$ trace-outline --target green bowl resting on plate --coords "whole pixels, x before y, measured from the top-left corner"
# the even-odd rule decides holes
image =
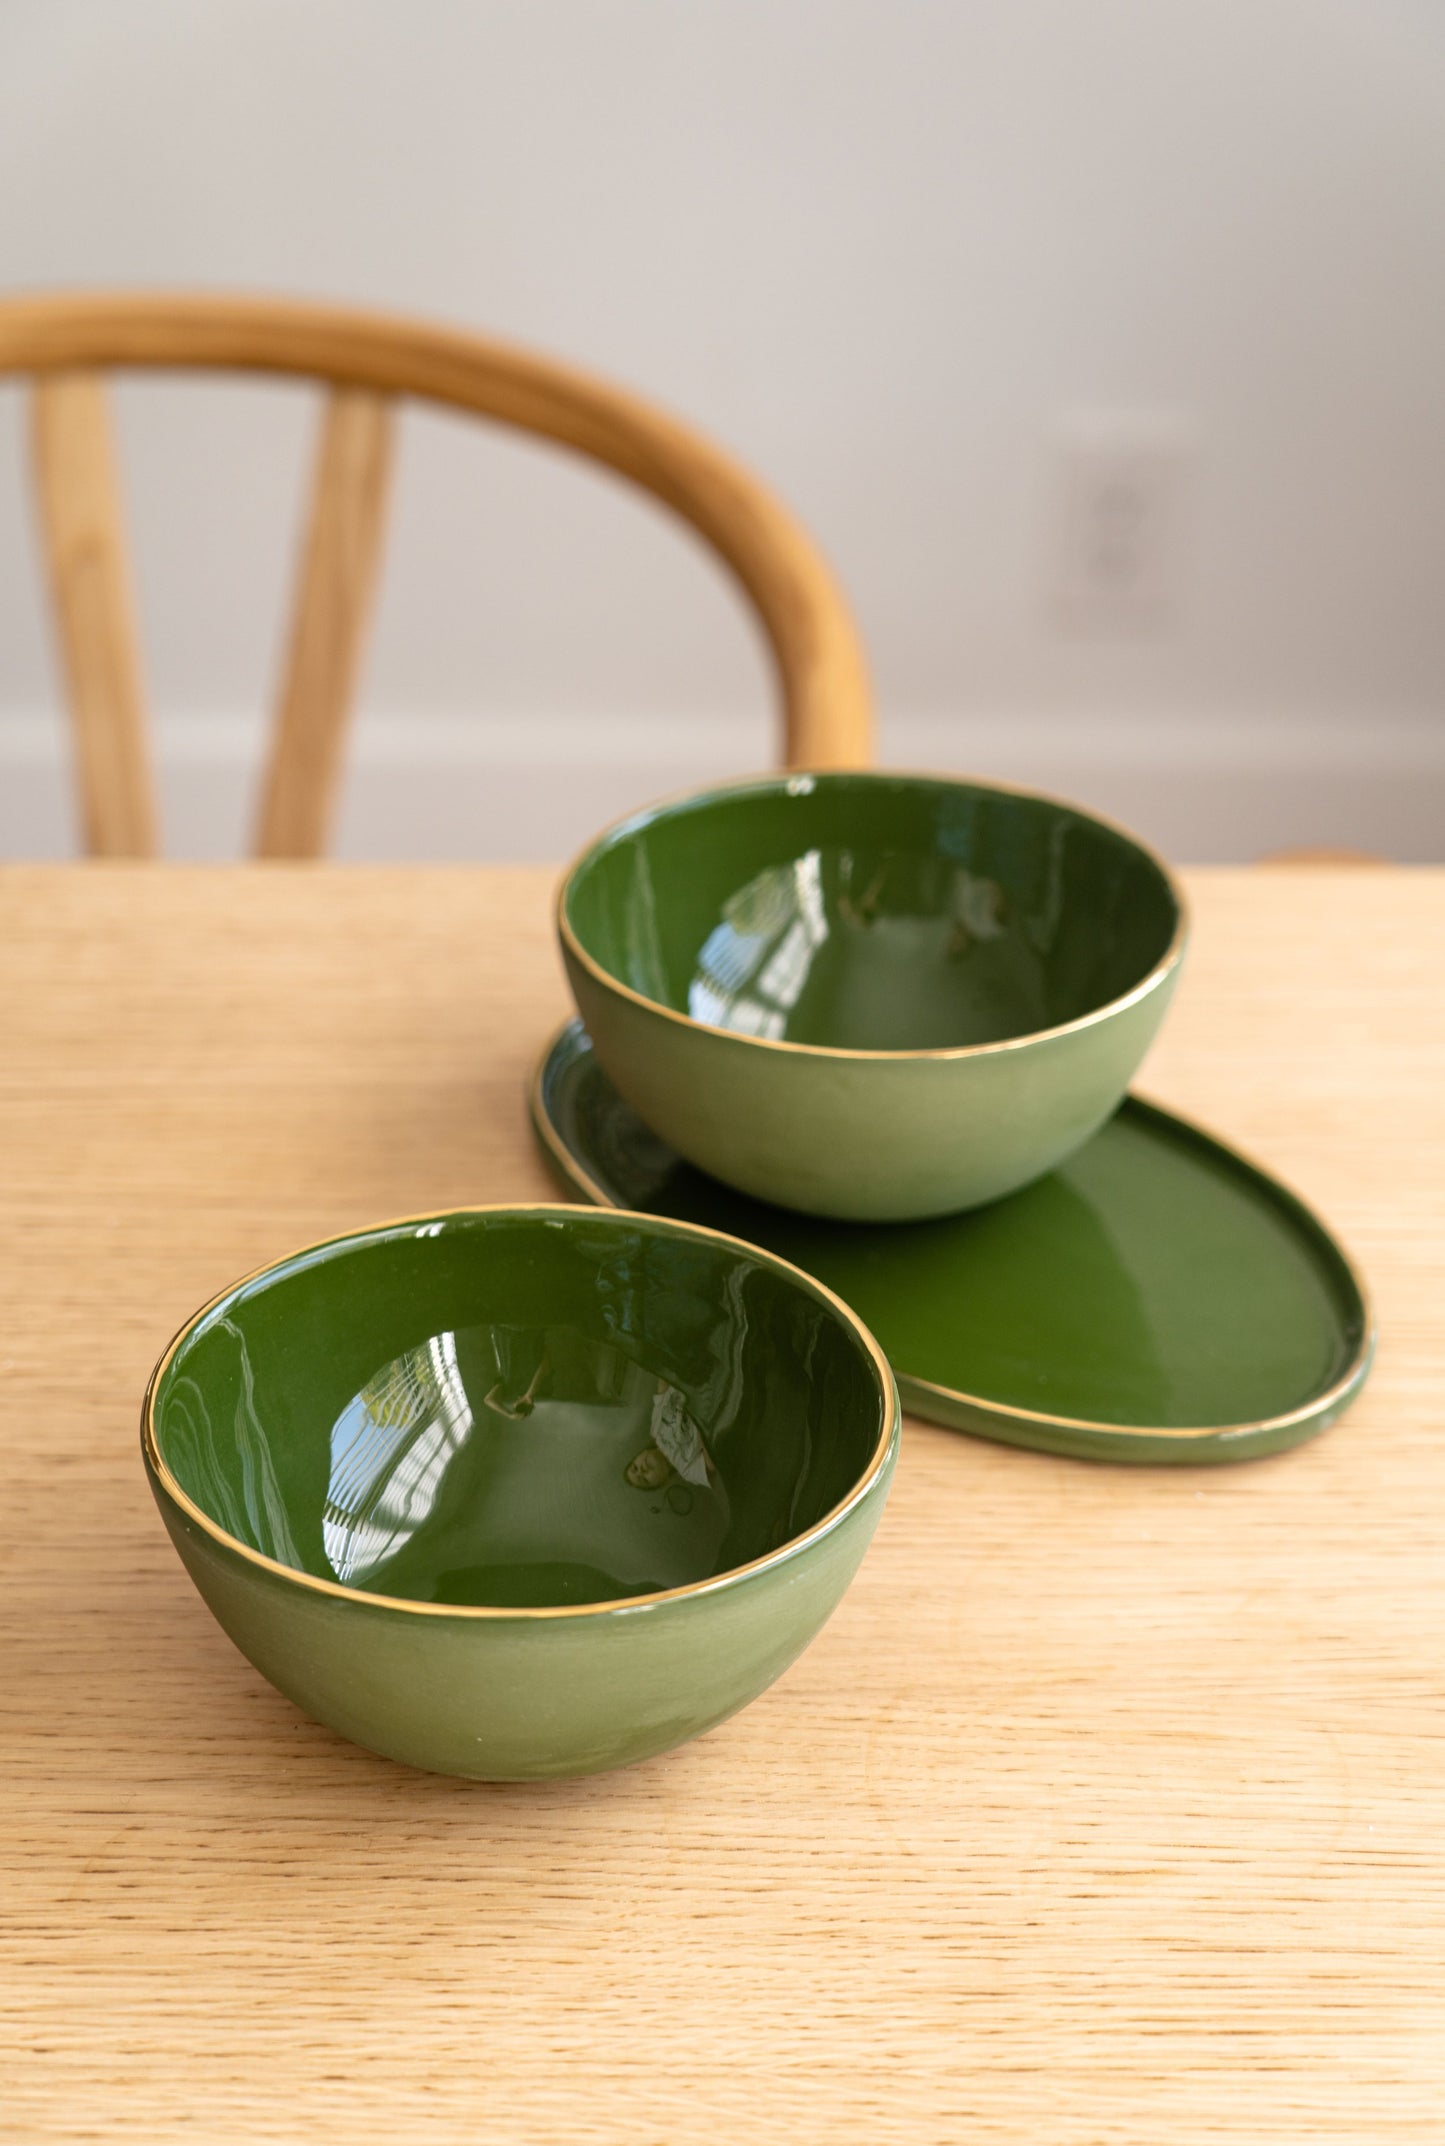
[[[154,1372],[143,1416],[144,1460],[167,1527],[198,1589],[231,1638],[270,1681],[309,1713],[371,1749],[439,1772],[512,1779],[600,1770],[661,1752],[721,1720],[768,1685],[815,1635],[851,1579],[881,1513],[897,1449],[897,1395],[885,1361],[858,1319],[818,1284],[768,1253],[670,1220],[550,1206],[466,1211],[390,1225],[310,1248],[229,1289],[184,1326]]]
[[[532,1087],[532,1116],[542,1147],[563,1180],[584,1198],[703,1222],[765,1246],[821,1278],[863,1317],[891,1360],[905,1405],[921,1417],[988,1437],[1079,1457],[1140,1462],[1216,1462],[1248,1458],[1294,1445],[1334,1420],[1365,1381],[1373,1335],[1362,1283],[1326,1227],[1289,1191],[1206,1132],[1133,1097],[1057,1171],[990,1207],[940,1220],[874,1226],[822,1221],[748,1199],[687,1166],[618,1096],[579,1022],[569,1023],[545,1054]]]
[[[1132,837],[1077,808],[1047,798],[954,779],[890,773],[831,773],[757,777],[636,813],[597,839],[564,876],[557,925],[570,985],[600,1061],[619,1093],[676,1152],[734,1189],[804,1212],[857,1220],[917,1219],[987,1203],[1053,1168],[1088,1139],[1118,1105],[1165,1012],[1185,946],[1183,899],[1165,867]]]

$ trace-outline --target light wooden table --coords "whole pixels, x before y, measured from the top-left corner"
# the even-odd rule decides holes
[[[420,1776],[364,1754],[298,1715],[233,1652],[193,1593],[153,1511],[138,1463],[136,1409],[150,1363],[177,1322],[222,1282],[309,1238],[407,1210],[548,1192],[525,1127],[523,1075],[563,1006],[543,872],[85,866],[0,872],[0,1370],[4,1391],[0,2138],[447,2143],[481,2146],[794,2146],[794,2142],[1178,2146],[1445,2138],[1445,873],[1195,873],[1196,944],[1145,1090],[1203,1118],[1294,1179],[1346,1235],[1375,1287],[1384,1340],[1372,1385],[1344,1423],[1295,1455],[1220,1472],[1130,1472],[1040,1458],[910,1424],[891,1505],[856,1587],[812,1651],[748,1712],[677,1755],[591,1783],[491,1788]]]

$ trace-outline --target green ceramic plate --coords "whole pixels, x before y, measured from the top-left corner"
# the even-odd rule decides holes
[[[654,1211],[746,1238],[803,1267],[840,1295],[873,1330],[892,1362],[905,1405],[921,1417],[994,1439],[1078,1457],[1145,1462],[1216,1462],[1253,1457],[1294,1445],[1334,1421],[1365,1381],[1374,1339],[1364,1288],[1345,1254],[1316,1216],[1280,1184],[1201,1130],[1135,1097],[1060,1170],[991,1207],[927,1223],[864,1225],[815,1220],[740,1196],[681,1162],[618,1097],[596,1061],[585,1029],[574,1019],[555,1038],[534,1076],[531,1112],[540,1143],[565,1182],[593,1203]]]

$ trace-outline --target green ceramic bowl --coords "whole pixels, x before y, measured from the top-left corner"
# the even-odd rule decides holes
[[[1128,834],[1063,802],[963,780],[892,773],[774,775],[696,794],[633,815],[599,837],[569,869],[559,894],[558,927],[571,987],[602,1066],[625,1101],[681,1156],[738,1190],[803,1212],[860,1220],[916,1219],[958,1211],[1005,1195],[1055,1167],[1082,1145],[1116,1109],[1165,1012],[1185,949],[1184,900],[1166,867]]]
[[[160,1360],[146,1394],[142,1431],[145,1466],[168,1530],[197,1588],[229,1636],[278,1690],[358,1744],[425,1769],[477,1778],[522,1779],[600,1771],[662,1752],[719,1722],[768,1686],[816,1634],[851,1580],[880,1516],[897,1454],[899,1409],[892,1376],[872,1336],[833,1294],[782,1260],[707,1229],[626,1213],[546,1206],[467,1211],[397,1223],[314,1246],[239,1283],[190,1319]]]

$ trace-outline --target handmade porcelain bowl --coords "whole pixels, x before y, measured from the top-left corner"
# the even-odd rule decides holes
[[[1183,899],[1167,868],[1128,834],[1064,802],[961,780],[886,772],[766,776],[685,797],[635,814],[601,835],[568,870],[559,893],[558,930],[571,987],[604,1071],[651,1128],[692,1163],[741,1191],[805,1212],[861,1220],[918,1219],[997,1199],[1053,1168],[1085,1142],[1117,1107],[1165,1012],[1184,951]]]
[[[835,1296],[784,1261],[708,1230],[637,1215],[547,1206],[458,1212],[399,1223],[319,1244],[241,1282],[194,1315],[161,1358],[147,1390],[142,1426],[145,1466],[168,1530],[199,1591],[229,1636],[280,1692],[360,1745],[426,1769],[484,1779],[523,1779],[604,1770],[658,1753],[712,1726],[762,1692],[815,1635],[850,1581],[880,1516],[896,1457],[899,1411],[892,1376],[872,1336]]]

